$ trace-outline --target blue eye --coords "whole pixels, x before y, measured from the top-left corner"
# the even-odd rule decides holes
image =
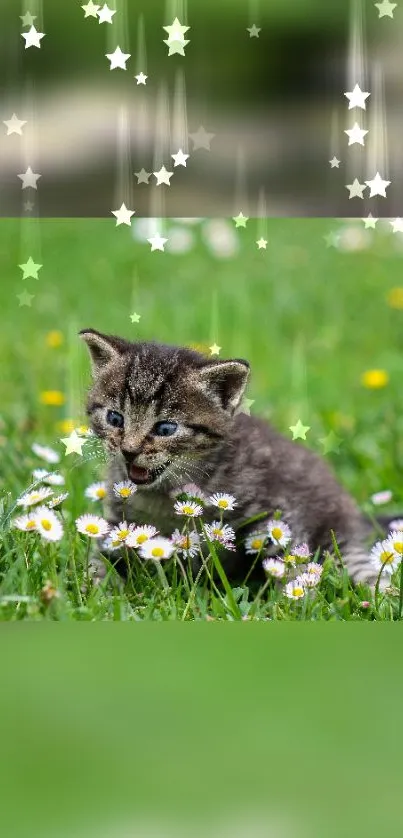
[[[153,428],[154,435],[159,436],[170,436],[174,434],[178,427],[177,423],[168,421],[162,421],[155,424],[154,429]]]
[[[119,428],[123,428],[124,424],[124,418],[122,414],[116,411],[112,410],[108,410],[106,417],[108,424],[114,427]]]

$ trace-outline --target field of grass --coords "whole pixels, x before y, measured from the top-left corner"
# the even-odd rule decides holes
[[[371,510],[370,495],[389,488],[394,496],[383,512],[403,513],[403,489],[400,478],[403,461],[403,289],[403,244],[388,222],[379,222],[375,230],[365,230],[362,221],[269,219],[263,222],[250,219],[245,230],[228,221],[228,233],[219,233],[208,220],[190,226],[178,221],[165,222],[165,236],[180,244],[192,236],[193,242],[185,252],[151,252],[149,245],[136,237],[137,220],[133,232],[126,227],[115,228],[113,220],[2,220],[0,224],[0,350],[3,368],[0,386],[0,490],[1,496],[0,619],[59,620],[239,619],[243,618],[354,620],[395,619],[398,614],[398,586],[375,604],[367,590],[353,590],[345,576],[328,563],[319,590],[300,601],[291,601],[269,587],[262,592],[249,591],[247,587],[214,589],[204,580],[194,588],[175,567],[172,573],[135,564],[131,581],[124,586],[111,569],[103,586],[85,587],[86,541],[75,530],[74,521],[81,513],[98,511],[84,495],[85,487],[103,477],[103,457],[64,456],[60,439],[85,420],[83,405],[89,378],[88,356],[76,333],[85,326],[135,339],[150,339],[177,344],[221,345],[221,357],[246,357],[253,370],[248,396],[253,402],[251,412],[267,417],[285,434],[300,419],[309,429],[305,443],[328,458],[340,479],[366,509]],[[32,470],[46,465],[30,450],[33,442],[52,446],[62,456],[60,466],[69,496],[63,505],[64,538],[53,545],[10,527],[16,500],[32,482]],[[211,243],[224,235],[237,237],[231,256],[214,255]],[[42,266],[37,277],[23,280],[20,267],[31,257]],[[379,387],[365,386],[362,376],[371,369],[384,371]],[[327,247],[324,237],[334,230],[340,237],[338,247]],[[330,431],[338,437],[338,451],[325,452]],[[44,404],[48,391],[61,392],[59,405]],[[49,579],[58,595],[47,601],[43,589]],[[34,295],[30,306],[20,305],[18,295],[25,291]],[[267,250],[258,250],[255,240],[263,234],[268,241]],[[138,324],[129,319],[134,311],[141,315]],[[362,600],[371,600],[369,607],[361,607]]]

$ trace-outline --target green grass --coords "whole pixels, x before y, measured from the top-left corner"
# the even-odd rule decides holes
[[[103,458],[64,457],[61,466],[70,494],[63,511],[67,535],[54,548],[8,527],[12,505],[31,482],[32,469],[43,466],[29,448],[34,441],[52,445],[62,452],[60,422],[69,419],[84,421],[83,405],[89,378],[88,357],[76,333],[85,326],[135,339],[153,339],[178,344],[217,342],[222,348],[221,357],[245,357],[251,362],[252,376],[248,397],[255,400],[251,411],[269,419],[285,434],[298,419],[310,427],[305,444],[322,453],[322,439],[332,431],[340,438],[340,452],[326,455],[339,478],[366,509],[372,493],[389,487],[394,495],[387,512],[403,512],[403,491],[399,477],[403,462],[403,311],[391,308],[385,299],[391,288],[401,285],[402,250],[386,224],[369,233],[369,246],[353,253],[326,247],[322,235],[351,223],[328,220],[267,220],[267,251],[258,251],[254,241],[262,234],[258,221],[250,220],[246,229],[237,230],[240,250],[230,259],[218,259],[207,249],[201,225],[189,228],[195,237],[194,247],[185,254],[151,252],[149,246],[134,240],[128,228],[115,228],[112,220],[0,221],[1,311],[0,348],[3,374],[0,389],[1,416],[0,483],[3,522],[0,568],[0,619],[160,620],[253,617],[279,619],[393,619],[398,612],[398,589],[364,611],[359,604],[370,596],[366,590],[354,591],[344,576],[329,561],[319,595],[303,602],[290,603],[269,587],[258,595],[245,587],[214,590],[205,578],[192,591],[189,605],[189,585],[177,567],[167,571],[168,582],[153,568],[134,567],[132,583],[125,586],[111,569],[106,585],[84,592],[86,544],[74,530],[74,517],[95,509],[83,496],[88,483],[102,477]],[[362,387],[361,374],[372,367],[387,370],[390,383],[379,391]],[[22,281],[19,265],[31,257],[43,265],[38,278]],[[60,408],[40,404],[41,391],[62,390],[67,402]],[[41,603],[40,590],[50,577],[61,595],[48,606]],[[57,349],[48,348],[45,336],[52,330],[61,330],[65,342]],[[35,295],[31,308],[19,306],[16,295],[25,289]],[[132,310],[142,315],[139,324],[130,324]],[[362,231],[362,221],[353,224]]]

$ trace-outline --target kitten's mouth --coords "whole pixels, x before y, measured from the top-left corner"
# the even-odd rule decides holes
[[[138,485],[149,485],[155,482],[158,477],[162,475],[169,463],[168,462],[163,465],[153,469],[148,469],[132,464],[128,468],[128,475],[132,481],[134,483]]]

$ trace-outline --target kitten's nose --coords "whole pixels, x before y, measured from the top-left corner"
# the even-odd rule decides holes
[[[137,449],[126,450],[122,450],[123,455],[125,459],[128,464],[131,464],[141,452],[141,448],[137,448]]]

